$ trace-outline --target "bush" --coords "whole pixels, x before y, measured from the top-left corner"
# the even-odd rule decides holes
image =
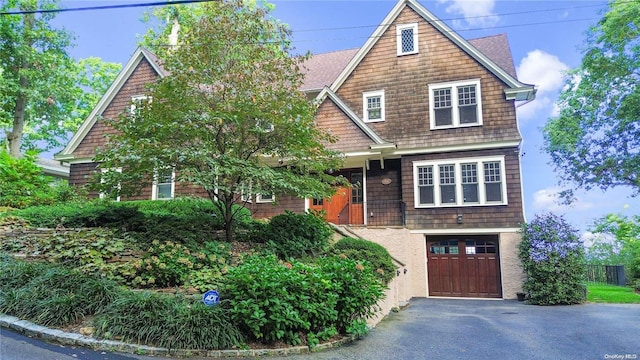
[[[227,270],[231,255],[227,243],[207,242],[199,251],[191,250],[183,245],[169,241],[164,242],[154,241],[142,260],[138,261],[135,266],[138,270],[137,275],[132,282],[132,286],[151,287],[161,287],[180,286],[190,281],[190,285],[200,289],[206,289],[220,282],[222,276]]]
[[[551,214],[537,215],[529,224],[523,224],[521,231],[522,239],[519,248],[519,257],[522,262],[527,278],[524,285],[530,303],[539,305],[572,304],[584,302],[585,262],[583,245],[579,238],[578,231],[573,228],[561,217]]]
[[[386,248],[376,243],[367,240],[347,237],[341,239],[333,245],[333,252],[337,255],[343,254],[347,257],[354,260],[366,260],[375,271],[375,275],[384,284],[388,284],[396,275],[396,271],[397,267],[394,265],[393,260]]]
[[[221,296],[229,301],[231,317],[241,326],[241,328],[254,339],[269,343],[281,341],[294,345],[301,344],[300,333],[309,337],[310,333],[318,334],[332,328],[337,316],[335,308],[337,301],[337,295],[330,278],[317,267],[294,261],[285,263],[277,259],[274,255],[262,256],[251,256],[240,266],[230,269],[221,289]]]
[[[5,149],[0,149],[0,206],[6,206],[16,208],[23,208],[37,204],[52,204],[54,201],[54,196],[50,186],[52,178],[42,175],[42,170],[36,163],[37,153],[29,152],[22,157],[17,159],[12,157]]]
[[[58,266],[39,264],[31,264],[4,258],[2,265],[2,281],[0,287],[0,312],[10,314],[46,326],[62,326],[75,323],[87,316],[97,313],[115,299],[119,290],[118,286],[113,281],[85,275],[77,271]],[[7,277],[14,276],[13,280]]]
[[[206,241],[216,240],[215,230],[222,230],[222,217],[218,210],[209,199],[179,198],[168,201],[142,201],[116,202],[99,200],[76,204],[63,204],[52,206],[39,206],[11,212],[12,215],[21,217],[28,221],[34,226],[41,227],[54,228],[60,225],[68,228],[101,227],[113,228],[130,232],[140,241],[149,244],[154,240],[171,241],[186,244],[201,244]],[[248,210],[244,209],[239,212],[238,222],[243,224],[249,222],[250,215]]]
[[[125,292],[94,319],[96,330],[95,336],[110,339],[117,338],[130,343],[143,343],[173,349],[226,349],[239,346],[244,342],[244,338],[235,325],[229,318],[227,309],[221,304],[209,308],[200,302],[170,295],[154,293],[149,291],[135,292]]]
[[[343,256],[334,256],[321,259],[319,262],[322,272],[330,276],[338,298],[336,308],[338,315],[335,325],[338,331],[342,333],[357,335],[362,335],[366,333],[366,319],[372,316],[379,310],[377,302],[385,297],[384,292],[386,288],[376,277],[373,271],[367,263],[347,258]]]
[[[333,232],[324,219],[314,214],[297,214],[287,211],[285,213],[273,217],[267,226],[263,235],[268,249],[272,251],[282,259],[298,258],[317,255],[324,251],[328,246],[328,241]]]

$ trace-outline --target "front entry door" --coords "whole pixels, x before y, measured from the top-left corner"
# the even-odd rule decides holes
[[[347,187],[341,187],[337,188],[335,193],[332,197],[323,199],[309,199],[309,209],[317,211],[325,211],[326,221],[336,224],[364,224],[363,192],[362,185],[363,178],[361,170],[357,171],[342,170],[339,175],[348,178],[352,185]]]
[[[498,298],[502,297],[501,288],[498,243],[497,236],[431,236],[427,237],[427,261],[429,296],[476,297]]]

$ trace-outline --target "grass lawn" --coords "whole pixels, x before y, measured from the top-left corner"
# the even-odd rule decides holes
[[[640,294],[635,293],[633,289],[629,287],[624,287],[605,284],[587,284],[588,294],[587,299],[589,302],[604,303],[636,303],[640,304]]]

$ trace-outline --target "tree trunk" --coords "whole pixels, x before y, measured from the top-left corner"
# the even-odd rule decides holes
[[[31,66],[26,59],[22,58],[20,62],[19,74],[19,80],[20,88],[17,94],[15,103],[13,124],[12,131],[7,134],[7,139],[9,147],[9,154],[18,159],[21,155],[21,146],[25,123],[25,113],[28,102],[27,89],[29,85],[29,81],[25,75],[26,71]],[[19,46],[30,50],[34,43],[32,34],[34,27],[35,19],[34,14],[24,14],[24,20],[23,35],[24,43]],[[29,5],[22,4],[20,10],[32,10]]]
[[[226,239],[227,242],[231,242],[233,237],[232,231],[233,219],[233,213],[232,209],[233,203],[230,199],[225,199],[224,225],[225,229]]]

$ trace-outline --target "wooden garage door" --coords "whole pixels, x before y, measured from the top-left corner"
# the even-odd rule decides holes
[[[431,236],[427,237],[427,260],[429,296],[475,297],[501,298],[501,289],[498,242],[497,236]]]

